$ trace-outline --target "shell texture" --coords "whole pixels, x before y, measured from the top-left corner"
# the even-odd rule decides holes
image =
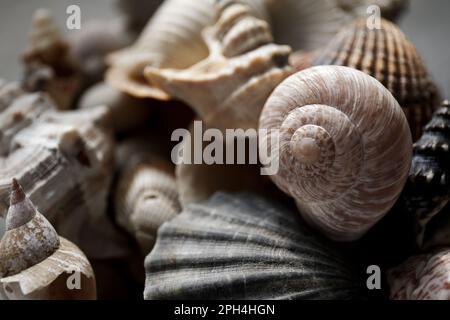
[[[73,244],[59,236],[53,227],[44,216],[37,211],[30,199],[26,196],[15,178],[12,185],[11,202],[6,221],[7,230],[0,242],[0,296],[9,299],[66,299],[70,298],[95,299],[96,295],[95,277],[92,268],[83,253]],[[69,275],[76,271],[84,277],[83,287],[75,293],[66,286],[62,286]]]
[[[279,172],[271,177],[278,187],[296,200],[300,212],[306,220],[330,238],[337,241],[353,241],[360,238],[390,210],[400,195],[406,181],[411,163],[412,141],[407,121],[399,105],[390,93],[375,79],[357,70],[345,67],[329,66],[321,66],[307,69],[290,77],[277,87],[265,105],[260,120],[260,129],[266,129],[270,133],[260,141],[260,157],[262,163],[279,162]],[[261,151],[265,148],[272,151],[266,160]],[[272,146],[272,135],[279,141],[278,145]]]
[[[131,154],[135,156],[128,156],[122,167],[117,188],[115,192],[115,206],[117,222],[136,238],[141,247],[142,251],[146,254],[150,252],[153,247],[155,241],[158,228],[165,222],[175,217],[181,210],[178,198],[178,193],[174,175],[174,166],[163,155],[159,154],[157,148],[151,148],[147,139],[145,144],[133,139],[128,142],[125,142],[121,149],[129,150],[135,147],[139,147],[141,152]]]
[[[279,46],[272,43],[273,40],[268,23],[253,16],[250,7],[235,1],[229,1],[217,6],[218,14],[218,19],[215,25],[205,30],[204,35],[210,54],[206,59],[187,69],[181,70],[147,67],[144,71],[144,75],[151,83],[160,88],[171,96],[184,102],[194,109],[199,116],[208,126],[218,128],[223,130],[227,128],[256,128],[260,111],[265,101],[276,86],[293,71],[288,62],[291,50],[286,46]]]
[[[144,297],[148,299],[360,299],[358,281],[354,277],[348,262],[339,251],[326,241],[310,232],[297,218],[294,213],[267,200],[251,194],[240,194],[234,195],[217,193],[208,202],[188,206],[180,215],[160,228],[155,248],[146,259],[145,264],[147,276]]]
[[[398,267],[389,271],[388,275],[388,279],[390,287],[390,298],[393,300],[450,300],[450,250],[447,248],[433,253],[425,254],[412,257]]]
[[[81,246],[90,255],[89,251],[81,242],[81,234],[85,224],[92,220],[101,219],[104,215],[113,166],[112,139],[110,132],[108,114],[105,106],[82,111],[58,112],[45,93],[24,93],[15,84],[7,84],[1,88],[0,140],[0,214],[4,216],[8,207],[9,191],[9,182],[12,177],[17,177],[41,212],[45,212],[47,218],[56,228],[60,234]]]
[[[422,136],[414,145],[412,163],[410,171],[409,178],[402,196],[402,203],[407,212],[412,215],[416,225],[417,239],[416,239],[418,247],[426,247],[433,246],[433,240],[429,239],[435,232],[439,232],[435,228],[431,228],[432,232],[427,229],[433,219],[440,219],[440,215],[449,215],[443,209],[449,203],[450,197],[450,105],[449,101],[444,101],[441,106],[435,113],[431,121],[426,125]],[[450,241],[445,244],[450,246]],[[442,246],[445,243],[437,243]]]
[[[409,121],[414,140],[419,138],[423,128],[431,118],[432,114],[439,104],[439,93],[436,86],[430,78],[423,62],[418,52],[414,46],[397,26],[385,20],[381,20],[381,29],[368,29],[366,19],[358,19],[340,31],[314,61],[312,65],[338,65],[352,67],[372,76],[382,83],[395,97],[404,111]]]
[[[46,90],[55,102],[59,109],[64,110],[72,108],[74,100],[81,89],[82,82],[80,70],[78,63],[71,54],[68,42],[62,37],[54,20],[50,12],[44,9],[39,9],[34,13],[30,37],[29,46],[23,56],[23,60],[25,69],[24,74],[23,84],[26,89],[31,92]]]

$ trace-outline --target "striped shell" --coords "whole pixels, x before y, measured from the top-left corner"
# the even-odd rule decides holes
[[[96,299],[95,277],[92,268],[83,253],[74,245],[68,241],[59,237],[55,230],[45,217],[37,211],[33,204],[25,194],[17,181],[13,180],[10,206],[6,220],[7,231],[0,242],[0,298],[13,299]],[[66,283],[68,277],[75,272],[79,272],[82,279],[80,290],[71,290]]]
[[[259,197],[249,194],[232,195],[217,193],[207,203],[191,205],[177,217],[160,228],[155,248],[146,259],[145,264],[147,277],[144,295],[145,299],[360,299],[358,281],[340,252],[326,241],[314,235],[297,220],[295,213]]]
[[[130,151],[134,148],[139,147],[139,151],[128,154],[126,159],[124,159],[114,197],[117,222],[135,237],[144,253],[148,254],[153,247],[155,241],[158,228],[165,222],[175,217],[181,210],[178,198],[177,186],[175,181],[173,164],[167,160],[155,150],[148,147],[148,139],[145,144],[133,139],[124,143],[120,148],[119,153]]]
[[[353,241],[360,238],[390,210],[399,196],[407,179],[411,161],[412,141],[407,121],[399,105],[389,92],[375,79],[357,70],[345,67],[331,66],[321,66],[307,69],[290,77],[277,87],[268,100],[261,115],[260,129],[268,130],[268,135],[259,141],[261,163],[279,163],[279,171],[270,177],[280,189],[294,198],[303,217],[330,238],[337,241]],[[271,151],[267,157],[261,152],[266,149]],[[279,143],[273,146],[273,140]]]
[[[289,47],[273,45],[268,23],[252,16],[251,9],[247,6],[232,1],[218,6],[219,16],[217,23],[212,27],[205,30],[204,35],[210,51],[209,57],[188,69],[180,70],[148,67],[144,70],[144,74],[148,81],[166,92],[172,97],[184,102],[194,109],[200,117],[208,126],[218,128],[223,130],[227,128],[256,128],[260,111],[265,101],[275,87],[293,71],[288,62],[290,51]]]
[[[81,236],[87,225],[105,218],[107,196],[113,168],[112,138],[109,131],[109,121],[106,107],[99,107],[83,111],[57,112],[47,95],[41,93],[25,94],[17,84],[7,83],[0,87],[0,215],[5,215],[8,205],[10,180],[14,177],[18,179],[40,211],[45,213],[47,218],[55,227],[61,235],[78,244],[91,257],[91,242],[84,243]],[[102,224],[102,230],[108,229],[108,225]]]
[[[405,188],[402,198],[402,203],[407,212],[412,215],[416,225],[417,239],[416,239],[418,247],[428,247],[436,245],[450,245],[450,238],[447,243],[442,243],[442,239],[436,243],[435,233],[445,225],[441,222],[437,224],[432,221],[435,219],[441,219],[441,214],[450,217],[443,209],[449,202],[450,198],[450,105],[449,101],[444,101],[441,106],[435,113],[432,119],[424,129],[423,135],[414,145],[412,163],[408,181]],[[448,233],[448,225],[443,231]],[[427,229],[431,224],[431,230]]]
[[[389,271],[388,275],[388,279],[390,287],[390,298],[394,300],[450,300],[450,250],[447,248],[433,253],[416,256],[409,259],[400,266]]]
[[[433,112],[439,104],[439,94],[436,86],[430,79],[425,66],[417,50],[397,26],[385,20],[381,20],[381,29],[369,29],[366,19],[359,19],[339,32],[312,64],[317,65],[338,65],[351,67],[362,71],[374,77],[379,81],[392,93],[403,109],[409,122],[414,139],[419,139],[422,129],[431,118]]]

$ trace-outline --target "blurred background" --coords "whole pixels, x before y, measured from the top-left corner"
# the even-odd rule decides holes
[[[97,0],[93,1],[79,0],[0,0],[0,38],[2,42],[0,46],[0,78],[14,80],[19,77],[20,71],[18,59],[25,46],[30,25],[30,19],[35,9],[42,7],[50,8],[61,26],[65,26],[66,12],[67,5],[75,4],[81,6],[82,16],[82,23],[94,19],[108,20],[115,17],[117,12],[114,6],[114,0]],[[418,48],[427,64],[428,68],[446,96],[450,96],[450,43],[449,39],[450,27],[450,20],[448,16],[450,9],[450,0],[410,0],[410,8],[400,21],[401,28]]]

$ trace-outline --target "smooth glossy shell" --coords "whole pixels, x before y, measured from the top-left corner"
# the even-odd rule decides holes
[[[381,20],[381,29],[368,29],[367,19],[359,19],[345,28],[337,34],[324,50],[322,50],[312,65],[336,65],[352,67],[374,77],[384,85],[395,97],[405,113],[409,122],[414,139],[419,139],[422,129],[430,119],[439,102],[439,94],[435,84],[431,81],[424,64],[418,52],[414,46],[397,26],[385,20]]]
[[[442,249],[433,253],[416,256],[409,259],[400,266],[389,271],[388,276],[388,280],[390,287],[390,298],[393,300],[450,300],[450,249]]]
[[[397,102],[387,90],[375,79],[359,71],[347,67],[326,66],[310,68],[293,75],[276,88],[264,107],[260,120],[260,129],[269,130],[269,134],[260,141],[260,156],[262,163],[272,163],[279,160],[279,172],[271,177],[278,187],[296,200],[301,214],[306,220],[332,239],[339,241],[352,241],[360,238],[391,209],[403,189],[411,163],[412,143],[410,131],[405,117]],[[268,148],[270,156],[266,159],[261,152],[264,148]],[[272,145],[272,138],[279,140],[279,145]]]
[[[233,195],[218,193],[207,202],[203,204],[190,205],[182,214],[160,228],[155,248],[145,261],[147,277],[144,295],[145,299],[359,299],[358,282],[346,261],[336,248],[312,233],[297,219],[295,213],[259,197],[249,194]]]

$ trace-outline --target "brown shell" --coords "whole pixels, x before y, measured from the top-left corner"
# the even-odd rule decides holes
[[[381,29],[368,29],[366,18],[358,20],[341,30],[315,60],[313,65],[336,65],[352,67],[372,76],[382,83],[396,98],[406,115],[409,122],[414,140],[419,138],[423,128],[431,118],[440,101],[439,94],[437,88],[430,78],[426,68],[418,52],[414,46],[397,26],[383,19],[381,23]]]

